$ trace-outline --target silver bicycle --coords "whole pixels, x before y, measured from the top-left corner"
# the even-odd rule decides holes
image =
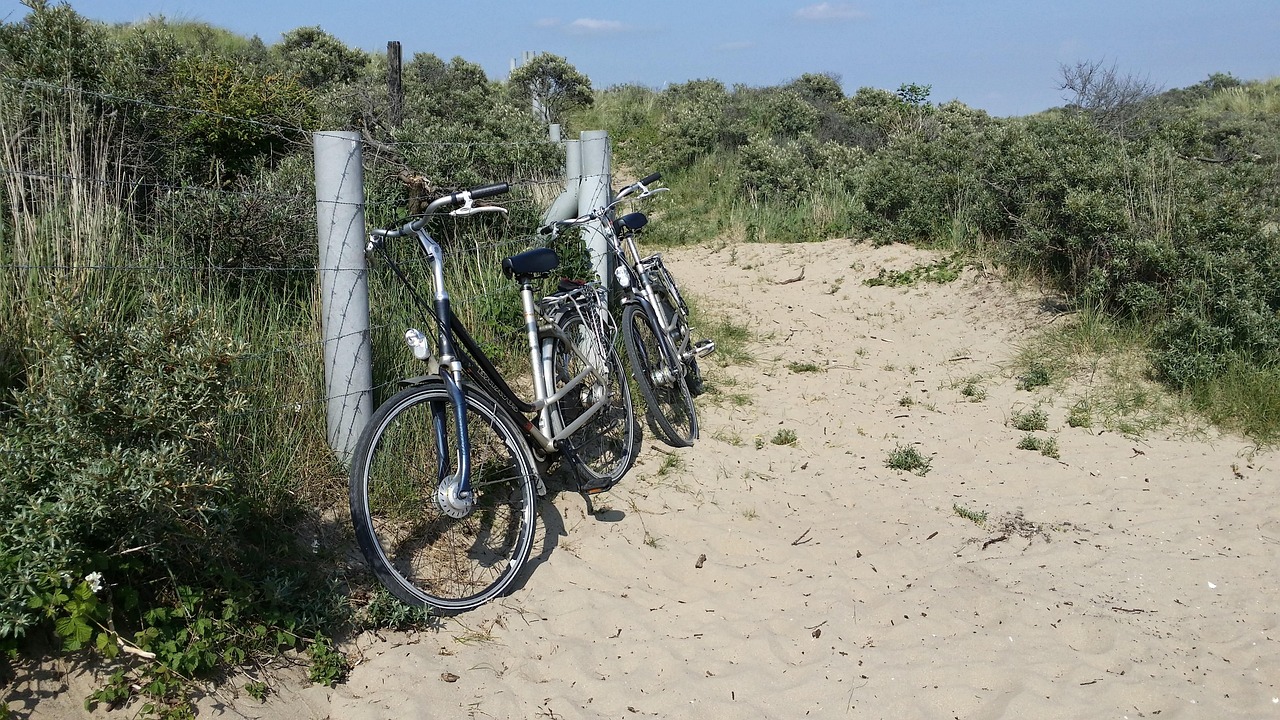
[[[615,259],[614,279],[621,293],[620,322],[633,377],[646,403],[646,415],[655,434],[668,444],[677,447],[692,445],[699,435],[697,415],[693,398],[702,392],[702,380],[698,359],[714,351],[715,343],[708,339],[695,341],[689,321],[689,310],[670,271],[666,267],[660,253],[642,256],[637,242],[649,219],[638,211],[615,218],[615,209],[625,201],[639,201],[668,190],[662,187],[650,188],[662,175],[655,173],[620,190],[609,204],[583,216],[549,224],[541,232],[553,235],[561,228],[600,223]]]

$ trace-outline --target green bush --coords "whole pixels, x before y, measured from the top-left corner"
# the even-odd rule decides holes
[[[201,326],[197,314],[148,295],[128,325],[111,323],[107,309],[96,303],[68,302],[49,314],[47,333],[40,341],[38,366],[27,373],[27,387],[18,392],[0,436],[0,583],[0,638],[20,636],[40,619],[31,603],[96,571],[127,588],[126,578],[199,577],[208,572],[210,556],[228,550],[226,517],[234,502],[235,476],[229,471],[219,430],[225,414],[243,407],[243,398],[231,388],[229,366],[239,349],[230,341]]]

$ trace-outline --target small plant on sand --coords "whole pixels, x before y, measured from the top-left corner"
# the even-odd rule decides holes
[[[1051,375],[1047,367],[1039,361],[1031,361],[1024,372],[1019,376],[1017,386],[1021,390],[1032,390],[1038,387],[1048,386],[1052,380]]]
[[[931,458],[925,457],[912,445],[898,445],[888,456],[885,463],[887,467],[901,471],[912,472],[921,476],[925,475],[931,468]]]
[[[980,383],[980,378],[976,377],[972,377],[964,380],[961,384],[959,390],[961,395],[971,402],[980,402],[986,399],[987,393]]]
[[[809,362],[790,362],[787,366],[790,371],[794,373],[810,373],[821,372],[823,368],[815,363]]]
[[[792,430],[784,428],[778,430],[770,441],[773,445],[788,446],[794,446],[798,441],[797,434]]]
[[[914,405],[916,401],[909,395],[905,394],[899,398],[898,403],[899,407],[910,407]]]
[[[1032,450],[1040,452],[1044,456],[1059,459],[1059,452],[1056,438],[1041,438],[1035,435],[1028,433],[1018,443],[1017,448],[1024,450]]]
[[[1047,425],[1048,417],[1046,412],[1040,408],[1037,407],[1030,410],[1022,411],[1023,410],[1015,411],[1012,416],[1010,422],[1012,426],[1019,430],[1028,432],[1047,429]]]
[[[953,504],[953,510],[956,515],[980,526],[984,525],[987,519],[987,511],[974,511],[958,504]]]
[[[1086,400],[1080,400],[1073,405],[1069,412],[1067,419],[1068,426],[1075,428],[1088,428],[1092,426],[1092,408],[1090,403]]]
[[[958,279],[965,265],[956,253],[933,264],[917,266],[905,271],[893,271],[881,267],[876,277],[865,280],[864,284],[871,287],[880,286],[896,287],[913,285],[923,282],[942,284],[948,283]]]
[[[681,456],[673,454],[665,454],[657,472],[658,476],[664,476],[680,470],[684,467],[684,460]]]

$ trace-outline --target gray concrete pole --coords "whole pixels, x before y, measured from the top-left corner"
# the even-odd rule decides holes
[[[313,134],[316,188],[316,203],[322,312],[323,349],[327,405],[327,436],[330,447],[343,463],[349,463],[359,436],[372,413],[372,380],[367,279],[365,257],[365,234],[361,138],[358,132],[318,132]]]
[[[542,224],[562,220],[567,220],[578,216],[578,199],[582,173],[581,152],[581,142],[576,140],[564,141],[566,156],[564,190],[549,207],[542,217]]]
[[[613,194],[611,187],[611,150],[607,131],[598,130],[581,132],[581,184],[578,194],[578,214],[583,215],[594,211],[606,205],[611,201]],[[611,291],[613,266],[607,238],[604,231],[594,226],[583,226],[583,236],[595,271],[605,289]]]

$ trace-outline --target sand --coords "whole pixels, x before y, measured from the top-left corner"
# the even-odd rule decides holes
[[[355,663],[348,680],[334,688],[307,686],[295,670],[279,677],[265,705],[227,688],[201,703],[201,717],[352,720],[394,718],[1157,718],[1280,718],[1280,497],[1275,452],[1257,452],[1243,439],[1170,427],[1137,438],[1100,427],[1068,427],[1068,410],[1088,385],[1019,390],[1011,362],[1022,343],[1047,324],[1070,322],[1033,290],[1012,288],[995,274],[969,268],[955,283],[898,288],[865,286],[883,268],[903,270],[937,259],[925,250],[835,240],[798,246],[739,244],[667,251],[666,259],[689,294],[755,329],[754,363],[707,369],[716,391],[698,399],[703,436],[692,449],[670,450],[648,437],[639,465],[591,508],[576,494],[561,490],[543,503],[542,535],[529,571],[512,595],[427,631],[350,637],[343,646]],[[49,676],[31,718],[76,717],[83,694],[72,678]],[[1014,414],[1040,407],[1059,458],[1016,447],[1027,433],[1011,426]],[[889,454],[910,446],[931,463],[924,475],[887,468]],[[794,444],[773,444],[781,429],[794,432]]]

